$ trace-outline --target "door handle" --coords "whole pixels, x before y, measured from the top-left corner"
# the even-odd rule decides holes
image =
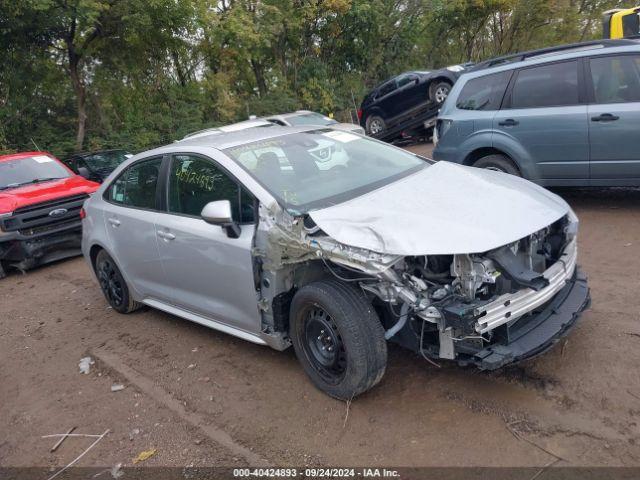
[[[109,218],[108,220],[111,225],[115,228],[115,227],[119,227],[121,224],[121,223],[118,219],[114,218]]]
[[[608,113],[604,113],[598,116],[591,117],[591,121],[597,122],[602,121],[602,122],[615,121],[619,119],[619,116],[613,115]]]
[[[507,119],[498,123],[499,126],[515,126],[519,124],[519,122],[513,119]]]
[[[170,241],[175,239],[176,238],[174,234],[167,232],[159,230],[158,229],[157,233],[159,237],[164,239],[165,240]]]

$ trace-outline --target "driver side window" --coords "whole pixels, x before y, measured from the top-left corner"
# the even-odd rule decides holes
[[[209,202],[221,200],[230,200],[234,220],[240,223],[249,223],[254,221],[254,198],[242,188],[239,184],[213,162],[198,156],[185,154],[183,155],[174,155],[171,164],[168,185],[168,211],[174,213],[199,217],[204,206]]]

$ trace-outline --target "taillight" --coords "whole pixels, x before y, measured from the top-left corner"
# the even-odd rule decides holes
[[[451,127],[454,121],[447,119],[438,119],[435,126],[434,131],[434,143],[442,140],[445,135]]]
[[[81,219],[85,219],[86,217],[86,212],[83,206],[80,210],[79,215]]]
[[[362,109],[358,109],[357,112],[358,121],[359,120],[363,119],[362,118]]]

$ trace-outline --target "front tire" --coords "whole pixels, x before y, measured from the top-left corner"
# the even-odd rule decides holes
[[[473,164],[474,167],[507,173],[516,176],[522,176],[519,170],[510,158],[501,154],[493,154],[481,158]]]
[[[306,373],[317,388],[336,399],[349,400],[370,389],[380,381],[385,372],[387,360],[387,347],[382,325],[370,302],[366,298],[363,293],[350,286],[334,280],[323,280],[306,285],[297,292],[292,301],[290,312],[290,335],[296,355]]]
[[[367,118],[366,123],[366,133],[369,135],[377,135],[383,132],[386,128],[386,124],[384,120],[381,116],[377,115],[372,115]]]
[[[429,99],[438,105],[442,105],[448,96],[451,90],[452,86],[450,83],[443,81],[435,83],[436,82],[432,83],[429,88]]]
[[[125,314],[130,313],[140,308],[141,304],[133,300],[125,280],[114,261],[105,250],[101,250],[98,254],[96,260],[95,268],[98,281],[107,301],[112,308],[118,312]]]

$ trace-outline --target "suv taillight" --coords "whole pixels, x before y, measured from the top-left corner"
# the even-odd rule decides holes
[[[86,217],[86,212],[83,206],[80,210],[79,215],[81,219],[85,219]]]
[[[357,116],[359,121],[362,120],[362,109],[358,109],[357,112]]]
[[[434,144],[442,140],[442,139],[450,128],[453,122],[452,120],[444,119],[437,119],[436,124],[434,128]]]

